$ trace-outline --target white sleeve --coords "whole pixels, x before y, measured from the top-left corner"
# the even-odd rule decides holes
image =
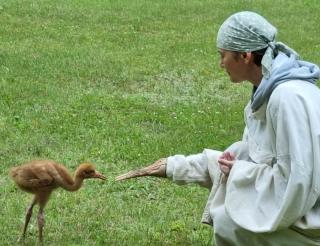
[[[175,155],[167,158],[167,162],[166,173],[167,177],[171,179],[176,183],[181,185],[191,183],[196,183],[207,188],[211,188],[214,180],[219,176],[220,172],[218,165],[217,160],[222,153],[221,151],[206,149],[201,153],[187,156],[181,155]],[[240,141],[233,144],[226,149],[235,154],[239,158],[243,158],[247,159],[248,154],[247,151],[247,145],[244,141]]]
[[[209,174],[208,165],[208,160],[204,152],[199,154],[191,155],[187,156],[181,155],[177,155],[171,156],[167,158],[167,162],[166,173],[167,177],[171,179],[176,183],[180,185],[191,183],[196,183],[202,186],[209,188],[213,185]]]
[[[319,177],[315,176],[319,173],[320,130],[319,132],[320,121],[318,105],[307,105],[313,103],[303,97],[289,94],[291,95],[279,97],[276,101],[271,103],[267,115],[271,120],[272,127],[274,130],[276,154],[276,162],[272,165],[240,160],[235,162],[228,178],[226,197],[225,204],[227,213],[238,225],[248,230],[255,232],[267,232],[276,230],[282,228],[286,228],[293,224],[311,209],[319,195]]]

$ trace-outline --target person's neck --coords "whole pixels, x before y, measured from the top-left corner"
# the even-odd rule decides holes
[[[248,76],[248,81],[250,81],[254,86],[258,87],[261,82],[263,76],[262,73],[262,68],[263,67],[259,66],[256,65],[252,67],[250,72]]]

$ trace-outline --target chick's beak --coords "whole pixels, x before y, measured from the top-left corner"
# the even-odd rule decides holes
[[[103,179],[101,180],[106,180],[106,177],[100,173],[96,171],[95,172],[95,173],[93,177],[94,178]]]

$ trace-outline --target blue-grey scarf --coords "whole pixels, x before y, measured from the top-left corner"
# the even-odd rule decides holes
[[[251,107],[253,111],[256,111],[264,102],[268,100],[273,90],[280,84],[286,82],[290,80],[301,80],[306,81],[311,83],[315,83],[320,77],[320,70],[318,66],[312,63],[296,59],[297,57],[292,54],[288,56],[280,51],[279,53],[273,61],[272,68],[270,73],[269,78],[264,77],[258,87],[253,94]]]

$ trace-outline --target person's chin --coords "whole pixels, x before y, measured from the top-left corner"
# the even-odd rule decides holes
[[[228,71],[227,73],[229,76],[229,80],[233,83],[238,83],[239,81],[233,77],[231,75]]]
[[[238,83],[242,82],[242,80],[236,79],[230,76],[229,77],[230,81],[233,83]]]

